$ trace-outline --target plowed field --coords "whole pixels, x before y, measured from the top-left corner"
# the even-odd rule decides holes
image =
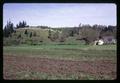
[[[76,79],[80,80],[93,79],[116,79],[116,62],[115,62],[111,60],[101,60],[87,61],[83,61],[65,60],[61,60],[45,58],[34,57],[22,56],[15,56],[5,55],[3,58],[4,63],[3,66],[3,75],[4,79],[33,79],[37,80],[46,79]]]

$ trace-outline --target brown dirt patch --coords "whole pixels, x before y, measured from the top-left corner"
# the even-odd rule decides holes
[[[36,72],[52,73],[57,74],[57,73],[62,74],[75,74],[84,73],[96,76],[101,76],[108,75],[112,78],[115,79],[116,77],[116,62],[115,62],[111,60],[104,60],[88,61],[80,61],[64,60],[60,60],[44,58],[32,57],[18,56],[14,56],[6,55],[4,56],[3,57],[3,75],[4,79],[10,79],[15,78],[15,77],[14,73],[17,72],[25,71]],[[13,74],[12,75],[12,76],[9,75]]]

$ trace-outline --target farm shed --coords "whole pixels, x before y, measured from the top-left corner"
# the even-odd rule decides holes
[[[113,36],[103,36],[102,38],[105,44],[115,44],[116,42],[116,38]]]

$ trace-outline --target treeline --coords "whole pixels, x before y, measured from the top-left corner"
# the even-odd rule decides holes
[[[29,27],[29,25],[27,25],[26,21],[21,22],[21,21],[16,25],[16,29],[19,28]]]
[[[34,28],[48,29],[48,35],[47,37],[50,41],[55,42],[65,42],[69,37],[73,37],[76,41],[79,40],[84,40],[86,44],[89,44],[95,40],[100,37],[107,36],[114,36],[114,38],[116,38],[116,34],[117,28],[118,27],[110,25],[108,26],[104,25],[100,25],[96,24],[92,26],[88,24],[82,24],[80,23],[78,27],[68,27],[54,28],[46,26],[38,26]],[[15,33],[16,33],[16,29],[23,28],[28,28],[26,27],[30,28],[29,24],[28,26],[26,22],[26,21],[19,22],[15,27],[14,24],[10,21],[8,21],[3,30],[3,34],[4,38],[8,38],[13,36],[10,34]],[[24,36],[31,38],[31,41],[33,42],[40,41],[38,42],[43,42],[43,40],[42,36],[36,36],[39,35],[35,32],[28,32],[26,29],[24,33],[26,35]],[[22,38],[21,34],[20,33],[17,37],[17,39],[15,41],[18,39]],[[35,40],[32,40],[33,39]],[[19,40],[18,41],[19,43]]]
[[[7,24],[5,26],[3,30],[3,36],[6,37],[12,36],[10,35],[16,30],[14,29],[25,28],[29,28],[31,26],[27,25],[27,22],[25,21],[21,21],[17,24],[16,25],[15,27],[14,25],[11,21],[7,21]],[[44,26],[36,26],[38,27],[34,27],[36,28],[47,29],[52,27]]]
[[[20,21],[15,27],[14,25],[11,21],[7,21],[7,23],[4,28],[3,31],[3,35],[4,37],[8,37],[11,36],[12,33],[15,32],[15,29],[27,27],[29,27],[29,25],[27,25],[26,21],[21,21],[23,22]]]
[[[58,39],[62,42],[63,42],[67,39],[65,38],[71,37],[75,37],[77,41],[78,40],[84,40],[86,44],[89,44],[97,39],[101,37],[108,36],[114,36],[112,37],[116,38],[116,29],[117,31],[116,26],[108,25],[110,26],[100,25],[96,25],[98,24],[91,26],[89,24],[85,25],[81,25],[80,23],[79,27],[68,28],[64,28],[58,29],[58,30],[62,31],[62,35],[61,33],[60,36],[58,31],[51,35],[51,31],[49,29],[49,37],[47,38],[49,38],[53,41],[57,40]]]

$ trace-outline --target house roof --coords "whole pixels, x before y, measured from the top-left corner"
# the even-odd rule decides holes
[[[104,36],[101,38],[106,39],[106,38],[109,39],[110,38],[115,39],[115,37],[113,36]]]

